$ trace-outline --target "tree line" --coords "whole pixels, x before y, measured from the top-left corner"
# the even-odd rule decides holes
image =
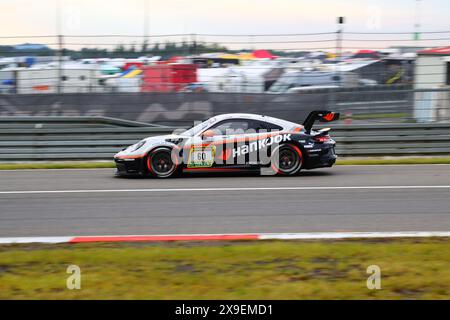
[[[151,44],[147,41],[142,42],[144,43],[127,45],[120,43],[111,49],[96,47],[84,47],[78,50],[63,48],[63,56],[69,56],[73,59],[102,58],[137,58],[143,56],[161,56],[163,60],[169,59],[171,57],[176,56],[195,55],[212,52],[236,53],[243,50],[231,50],[224,46],[216,43],[206,43],[193,41],[169,42],[160,43],[156,42]],[[40,46],[36,49],[20,49],[15,46],[0,45],[0,57],[29,56],[56,56],[59,50],[44,46]],[[299,52],[272,51],[272,53],[279,56],[298,56]]]

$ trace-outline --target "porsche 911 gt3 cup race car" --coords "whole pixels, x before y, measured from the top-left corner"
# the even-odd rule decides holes
[[[183,172],[258,172],[265,175],[275,174],[288,176],[298,174],[301,169],[310,169],[326,167],[330,167],[336,162],[335,141],[330,138],[329,133],[330,129],[312,130],[315,121],[327,122],[336,121],[340,114],[328,111],[312,111],[302,125],[288,121],[262,115],[238,113],[234,114],[226,114],[215,116],[187,130],[168,135],[150,137],[146,138],[116,154],[114,158],[117,168],[117,175],[147,175],[159,178],[166,178],[173,177]]]

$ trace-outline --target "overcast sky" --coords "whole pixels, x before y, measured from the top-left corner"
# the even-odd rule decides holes
[[[149,34],[196,33],[223,34],[252,34],[326,32],[336,30],[336,16],[343,15],[347,20],[345,29],[349,31],[378,32],[408,32],[413,30],[416,0],[316,0],[183,0],[147,0],[149,5]],[[56,23],[57,2],[61,2],[62,33],[66,35],[123,34],[142,35],[144,28],[145,0],[0,0],[0,36],[37,35],[52,35],[57,33]],[[423,31],[450,30],[450,0],[421,0],[420,18]]]

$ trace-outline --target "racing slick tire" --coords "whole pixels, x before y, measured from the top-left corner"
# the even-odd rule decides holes
[[[271,159],[271,167],[275,174],[279,175],[288,176],[292,176],[297,175],[300,171],[302,167],[303,163],[303,154],[300,148],[293,144],[282,144],[275,149],[272,154]]]
[[[146,163],[148,172],[152,177],[161,178],[170,178],[179,175],[181,171],[181,167],[178,160],[173,154],[171,148],[165,147],[160,147],[153,150],[148,154]]]

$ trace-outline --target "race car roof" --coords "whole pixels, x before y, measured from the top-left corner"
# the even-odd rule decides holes
[[[285,130],[294,127],[302,127],[299,124],[285,120],[268,116],[256,114],[246,113],[229,113],[215,116],[206,121],[208,121],[216,123],[217,122],[229,119],[246,119],[257,120],[261,121],[268,122],[282,126]]]

